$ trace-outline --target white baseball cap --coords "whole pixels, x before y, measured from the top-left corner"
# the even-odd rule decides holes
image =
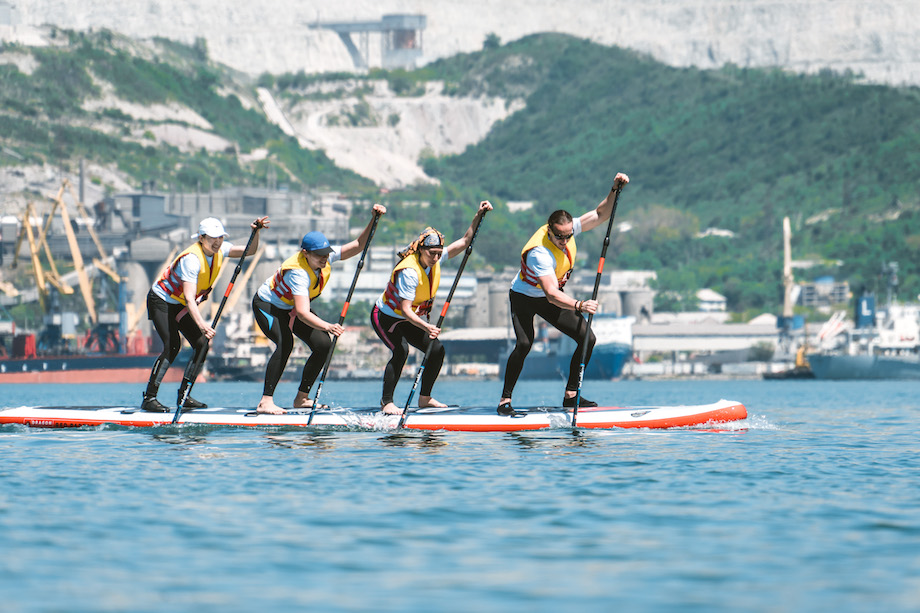
[[[209,217],[200,222],[197,234],[191,235],[191,238],[197,238],[203,235],[216,238],[217,237],[224,237],[228,236],[221,222],[217,218]]]

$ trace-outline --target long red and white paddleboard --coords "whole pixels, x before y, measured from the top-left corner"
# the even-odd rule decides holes
[[[575,425],[580,428],[671,428],[723,423],[745,419],[748,414],[743,403],[721,400],[708,405],[580,408]],[[468,407],[470,408],[421,409],[411,410],[404,428],[418,430],[480,431],[517,431],[572,427],[572,410],[555,407],[539,407],[520,410],[522,414],[514,416],[499,416],[492,407]],[[144,412],[131,407],[20,407],[0,410],[0,424],[20,424],[33,427],[54,428],[111,425],[134,427],[172,426],[172,414]],[[304,427],[308,425],[309,411],[291,411],[282,415],[257,414],[251,409],[223,408],[183,410],[179,421],[181,425],[268,427]],[[399,416],[386,415],[375,409],[344,409],[318,410],[314,415],[311,427],[370,430],[388,430],[397,428]]]

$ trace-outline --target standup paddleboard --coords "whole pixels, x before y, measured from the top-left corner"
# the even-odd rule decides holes
[[[669,428],[697,426],[742,420],[747,417],[746,407],[738,402],[722,400],[708,405],[579,408],[576,427],[593,429],[616,428]],[[444,409],[413,409],[406,420],[405,428],[415,430],[482,431],[518,431],[573,427],[572,410],[556,407],[536,407],[519,410],[521,414],[513,416],[497,416],[494,407],[460,407]],[[103,425],[108,424],[133,427],[171,426],[172,413],[151,413],[128,407],[20,407],[0,410],[0,424],[20,424],[33,427],[60,428]],[[208,408],[183,411],[179,421],[180,425],[237,426],[270,428],[275,427],[307,427],[309,418],[309,410],[290,411],[282,415],[257,414],[253,409],[231,408]],[[390,430],[398,427],[399,415],[385,415],[377,409],[345,409],[317,410],[309,427],[369,430]]]

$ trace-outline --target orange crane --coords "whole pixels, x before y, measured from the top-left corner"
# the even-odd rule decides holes
[[[48,284],[53,285],[60,293],[69,295],[73,293],[73,289],[64,281],[59,274],[44,233],[40,232],[37,237],[33,230],[32,221],[36,216],[33,203],[29,202],[23,214],[20,231],[16,243],[12,268],[17,268],[20,248],[25,237],[28,242],[34,276],[38,293],[38,297],[43,313],[46,312],[46,301],[48,297]],[[41,261],[40,249],[43,249],[47,260],[49,270],[45,271]]]
[[[13,267],[17,265],[20,247],[24,238],[28,241],[35,279],[43,312],[45,311],[49,283],[62,293],[69,295],[74,291],[62,278],[58,271],[48,243],[47,238],[55,213],[59,212],[82,296],[91,322],[94,327],[99,321],[90,281],[73,227],[67,204],[64,199],[65,192],[69,192],[77,208],[84,218],[89,217],[88,213],[68,180],[65,178],[56,196],[51,199],[52,207],[41,229],[36,236],[31,221],[36,215],[35,207],[30,201],[23,215],[22,224],[15,248]],[[101,257],[92,259],[94,266],[106,274],[116,282],[120,282],[122,278],[105,262],[108,258],[98,237],[91,225],[86,225]],[[44,251],[48,264],[49,271],[45,271],[41,261],[40,249]]]

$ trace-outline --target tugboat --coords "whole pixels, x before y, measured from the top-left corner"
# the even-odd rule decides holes
[[[805,356],[806,350],[806,346],[804,345],[797,350],[796,355],[795,364],[793,368],[776,372],[767,372],[763,373],[763,378],[768,380],[805,379],[814,379],[815,375],[811,368],[807,358]]]

